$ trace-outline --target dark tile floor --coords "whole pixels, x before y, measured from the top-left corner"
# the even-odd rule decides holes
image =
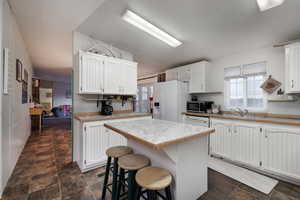
[[[50,119],[46,121],[44,132],[40,135],[33,133],[28,140],[4,192],[3,199],[6,200],[96,200],[100,199],[103,179],[98,177],[97,175],[104,172],[103,168],[95,170],[82,174],[77,165],[71,162],[71,143],[70,120],[66,119],[62,119],[56,120]],[[270,195],[265,195],[240,183],[212,170],[209,170],[209,191],[198,200],[288,200],[300,200],[300,187],[281,182],[275,188]]]

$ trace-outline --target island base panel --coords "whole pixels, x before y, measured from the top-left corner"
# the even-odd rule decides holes
[[[140,153],[145,155],[151,159],[151,165],[161,167],[169,170],[173,177],[173,182],[171,186],[172,191],[173,199],[178,200],[194,200],[199,198],[203,194],[207,191],[207,177],[208,155],[208,136],[203,136],[182,143],[174,144],[160,150],[157,150],[137,142],[131,139],[128,140],[128,146],[132,147],[136,153]]]

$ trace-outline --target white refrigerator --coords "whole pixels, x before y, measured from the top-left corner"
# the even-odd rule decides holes
[[[188,83],[180,82],[182,81],[172,80],[174,81],[170,81],[158,83],[154,84],[154,93],[153,103],[154,101],[153,115],[154,119],[159,119],[177,122],[182,122],[182,112],[186,112],[186,105],[188,97]]]

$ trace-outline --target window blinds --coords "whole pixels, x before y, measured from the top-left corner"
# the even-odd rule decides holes
[[[224,76],[226,79],[240,77],[241,75],[241,67],[239,66],[235,66],[237,67],[233,67],[225,68],[224,71]]]
[[[262,75],[267,73],[266,68],[266,62],[261,62],[257,63],[244,65],[242,67],[242,75],[247,76],[258,75]]]
[[[227,79],[240,77],[247,76],[259,75],[263,75],[267,73],[266,66],[266,62],[259,62],[257,63],[249,64],[238,66],[225,68],[224,71],[224,78]]]

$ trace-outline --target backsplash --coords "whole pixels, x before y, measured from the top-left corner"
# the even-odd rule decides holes
[[[265,112],[277,114],[292,114],[299,115],[300,113],[300,97],[296,96],[294,97],[298,100],[294,102],[268,102],[267,105],[267,110],[263,112]],[[214,101],[216,105],[221,105],[221,109],[223,110],[227,110],[224,107],[224,98],[223,94],[201,94],[197,95],[199,101]]]

